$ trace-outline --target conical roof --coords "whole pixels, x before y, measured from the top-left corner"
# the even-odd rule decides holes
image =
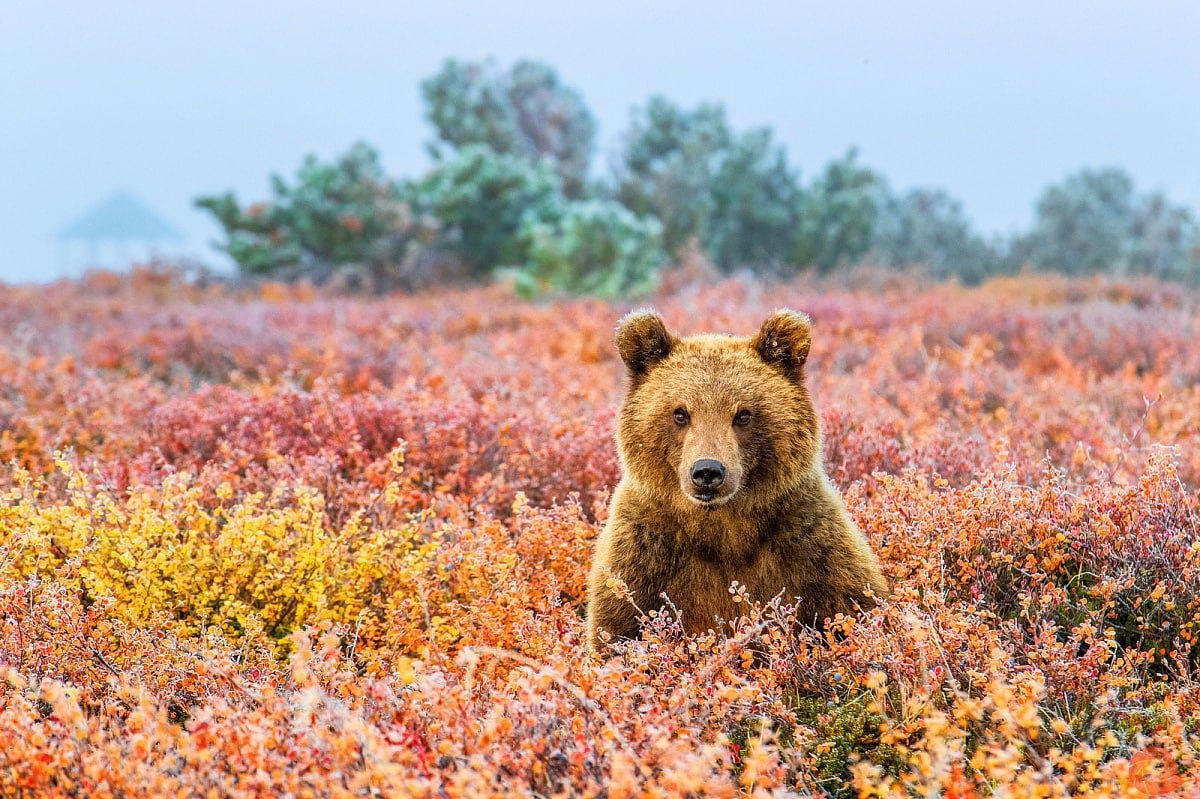
[[[85,240],[150,240],[179,239],[181,234],[127,193],[118,193],[81,216],[58,233],[58,240],[80,239]]]

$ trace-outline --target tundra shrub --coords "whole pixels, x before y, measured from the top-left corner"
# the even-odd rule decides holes
[[[605,201],[571,203],[556,221],[532,220],[523,228],[522,235],[528,246],[527,264],[510,272],[519,291],[527,297],[546,292],[562,292],[588,294],[609,298],[646,292],[654,287],[659,267],[667,260],[661,244],[662,227],[653,217],[638,217],[617,203]]]
[[[501,70],[493,61],[467,62],[449,59],[438,72],[420,84],[428,115],[439,139],[430,148],[439,161],[450,152],[473,145],[483,145],[500,154],[520,157],[532,165],[546,160],[561,180],[561,188],[567,196],[578,197],[584,194],[595,133],[595,120],[577,92],[561,83],[556,71],[544,64],[525,60],[518,61],[507,71]]]
[[[429,235],[431,222],[417,220],[402,200],[396,185],[384,174],[377,151],[360,142],[332,163],[323,163],[313,156],[306,158],[291,185],[278,175],[271,176],[272,200],[243,207],[232,192],[197,198],[196,205],[212,214],[224,230],[226,241],[219,247],[233,258],[243,273],[324,280],[345,267],[365,267],[380,276],[415,256],[421,240]]]
[[[459,257],[467,264],[472,275],[485,275],[500,267],[519,265],[527,261],[529,241],[520,234],[525,225],[560,216],[565,201],[552,168],[545,162],[533,164],[518,156],[498,153],[484,145],[472,144],[461,148],[453,158],[441,163],[421,181],[406,187],[405,194],[419,211],[439,220],[441,229],[436,246]]]

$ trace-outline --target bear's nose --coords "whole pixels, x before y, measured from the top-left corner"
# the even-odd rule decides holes
[[[719,487],[723,482],[725,475],[725,468],[721,462],[711,459],[703,459],[694,463],[691,472],[692,483],[698,488],[710,490]]]

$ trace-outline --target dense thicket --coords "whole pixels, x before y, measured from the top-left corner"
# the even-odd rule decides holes
[[[770,286],[741,276],[653,298],[673,330],[751,332],[779,304],[809,311],[816,322],[808,378],[822,418],[826,464],[896,590],[867,614],[835,621],[827,637],[797,627],[789,600],[755,605],[715,633],[687,638],[669,613],[648,621],[646,635],[605,664],[585,650],[582,598],[592,548],[618,468],[611,435],[625,371],[610,340],[614,321],[630,307],[583,298],[528,304],[499,286],[368,298],[278,283],[200,288],[156,273],[23,288],[0,288],[0,604],[0,795],[15,797],[471,797],[1112,797],[1183,796],[1196,784],[1200,695],[1200,289],[1158,282],[1032,275],[969,288],[897,277],[881,289],[804,276]]]
[[[660,267],[697,247],[723,272],[746,269],[778,275],[810,269],[825,273],[861,264],[916,271],[969,283],[1027,268],[1073,274],[1107,273],[1186,279],[1200,278],[1200,228],[1192,212],[1157,193],[1143,195],[1120,169],[1083,170],[1046,189],[1037,202],[1032,229],[1009,238],[980,236],[960,202],[939,188],[893,189],[879,171],[860,164],[854,150],[818,169],[805,181],[769,128],[735,131],[720,104],[705,103],[689,109],[657,96],[635,110],[615,150],[610,177],[599,179],[593,163],[596,124],[578,92],[563,83],[553,68],[524,60],[505,70],[491,60],[476,63],[451,60],[420,86],[435,139],[428,144],[434,164],[422,178],[401,180],[385,176],[376,152],[361,142],[330,165],[308,158],[292,183],[273,175],[271,200],[243,207],[232,193],[199,198],[196,203],[214,215],[227,233],[222,247],[245,273],[326,280],[341,275],[365,276],[372,285],[413,287],[500,274],[515,279],[522,292],[583,292],[615,297],[650,287]]]

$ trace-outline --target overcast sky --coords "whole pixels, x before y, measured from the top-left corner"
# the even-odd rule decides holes
[[[1042,2],[690,2],[451,2],[178,2],[110,0],[106,2],[3,2],[0,11],[0,281],[50,277],[64,254],[55,250],[54,233],[117,190],[128,190],[187,236],[187,247],[217,263],[221,258],[207,246],[217,228],[190,205],[194,195],[233,188],[244,201],[266,197],[268,172],[291,174],[308,151],[330,158],[361,138],[379,147],[392,174],[412,175],[428,167],[418,84],[447,58],[541,59],[580,92],[599,120],[598,158],[607,159],[634,106],[658,92],[686,105],[721,100],[735,126],[770,125],[806,177],[852,145],[898,187],[936,184],[958,195],[981,230],[1003,233],[1028,224],[1036,195],[1047,183],[1083,166],[1122,165],[1144,190],[1161,188],[1176,200],[1200,208],[1200,3]]]

